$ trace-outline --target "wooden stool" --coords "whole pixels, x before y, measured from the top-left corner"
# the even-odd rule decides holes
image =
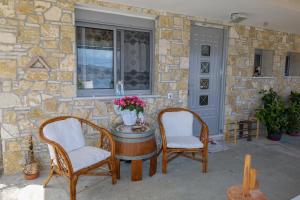
[[[250,141],[252,140],[252,131],[255,130],[256,130],[255,136],[257,140],[259,136],[259,121],[257,118],[251,117],[250,118],[246,120],[242,120],[238,121],[239,120],[233,120],[227,119],[227,121],[225,125],[225,129],[224,136],[225,141],[229,142],[233,135],[233,138],[234,144],[237,144],[238,133],[240,138],[247,137],[247,140]],[[254,130],[252,127],[253,124],[256,124],[256,128]],[[248,134],[244,134],[245,131]]]
[[[228,200],[267,200],[267,199],[263,193],[259,191],[258,187],[258,183],[256,179],[256,170],[253,168],[251,168],[251,156],[246,154],[245,158],[244,169],[243,179],[243,183],[242,185],[232,186],[227,190],[227,194]]]

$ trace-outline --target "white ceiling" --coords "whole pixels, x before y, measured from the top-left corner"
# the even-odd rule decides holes
[[[242,22],[242,24],[250,25],[260,27],[264,27],[264,22],[269,23],[266,28],[280,31],[300,34],[300,0],[109,0],[111,1],[135,6],[145,8],[151,8],[156,9],[194,16],[204,17],[209,19],[226,21],[227,23],[230,19],[230,14],[236,12],[246,13],[248,15],[248,19]]]

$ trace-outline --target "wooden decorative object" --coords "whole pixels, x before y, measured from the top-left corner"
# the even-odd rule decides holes
[[[50,70],[50,67],[41,56],[36,56],[38,57],[33,57],[31,61],[27,64],[27,67],[33,69],[41,69]]]
[[[169,162],[180,155],[182,155],[191,159],[200,161],[202,164],[202,172],[205,173],[207,172],[208,164],[208,150],[209,134],[209,130],[207,124],[201,119],[199,115],[192,111],[184,108],[168,108],[159,112],[158,117],[158,122],[162,139],[162,171],[163,173],[167,173],[167,163]],[[183,148],[168,148],[167,146],[167,142],[166,138],[165,129],[162,122],[162,117],[164,113],[169,112],[179,112],[181,111],[186,111],[192,113],[195,119],[200,123],[202,128],[200,132],[199,138],[200,140],[203,144],[203,148],[189,148],[191,149]],[[196,154],[194,153],[200,153],[201,158],[200,159],[196,159],[194,155]],[[185,154],[186,153],[190,153],[193,155],[192,156]],[[175,156],[173,155],[176,154]]]
[[[53,147],[55,152],[57,164],[56,165],[52,159],[50,161],[50,172],[48,177],[44,183],[44,187],[46,187],[54,173],[58,174],[60,176],[64,176],[69,180],[70,194],[70,200],[76,200],[76,187],[77,181],[80,175],[110,176],[112,177],[112,184],[115,184],[117,180],[116,178],[115,155],[115,144],[112,137],[110,131],[102,127],[96,125],[88,120],[76,117],[68,116],[55,117],[57,118],[50,119],[45,122],[40,126],[39,131],[40,139],[49,145]],[[53,141],[48,139],[44,136],[43,129],[46,125],[54,122],[67,119],[68,118],[74,118],[78,120],[83,124],[85,124],[89,126],[98,132],[100,136],[97,145],[97,147],[104,149],[110,152],[111,156],[106,159],[92,165],[79,170],[75,172],[73,170],[72,164],[68,155],[61,145]],[[109,170],[102,172],[97,172],[94,170],[100,169],[103,165],[108,165]],[[72,138],[69,139],[72,140]]]
[[[258,119],[253,117],[251,117],[247,120],[242,120],[240,121],[236,120],[232,120],[228,119],[226,122],[225,127],[224,137],[225,141],[230,142],[230,139],[233,138],[234,144],[237,144],[238,133],[240,136],[241,137],[247,137],[249,142],[250,140],[251,142],[253,136],[252,131],[253,131],[252,124],[256,124],[255,134],[255,138],[258,139],[259,135],[259,128],[260,124]],[[247,134],[244,134],[244,132],[247,132]]]
[[[112,131],[114,140],[116,145],[116,158],[118,159],[117,164],[117,174],[118,180],[120,177],[120,159],[125,160],[131,160],[131,181],[137,181],[142,180],[142,168],[143,160],[150,159],[150,168],[149,175],[152,176],[156,173],[157,153],[157,149],[155,137],[155,129],[148,125],[144,125],[139,127],[137,126],[126,126],[121,124],[114,127]]]
[[[34,158],[33,145],[32,137],[31,134],[28,138],[28,150],[27,154],[26,163],[23,171],[24,175],[24,178],[27,180],[32,180],[38,177],[39,175],[39,168],[38,164],[35,160]]]
[[[258,186],[258,182],[256,178],[257,173],[255,169],[251,168],[251,156],[247,154],[245,157],[243,180],[243,184],[242,185],[232,186],[227,190],[227,194],[228,200],[267,200],[266,196],[261,192],[259,191]]]

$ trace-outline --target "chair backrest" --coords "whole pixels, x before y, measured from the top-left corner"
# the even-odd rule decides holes
[[[43,131],[44,135],[46,138],[59,144],[63,147],[66,152],[69,152],[73,150],[78,149],[84,146],[85,146],[85,141],[84,136],[82,132],[81,124],[78,119],[72,118],[66,118],[66,119],[55,121],[48,124],[44,126]],[[55,158],[54,152],[52,147],[48,144],[51,158]]]
[[[171,112],[164,112],[162,116],[162,123],[165,130],[165,134],[167,137],[170,136],[192,136],[193,134],[193,123],[194,117],[193,119],[193,114],[187,111],[173,111]]]

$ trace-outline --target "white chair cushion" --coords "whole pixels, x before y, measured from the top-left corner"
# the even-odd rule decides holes
[[[168,112],[164,113],[162,117],[162,121],[165,131],[166,136],[192,136],[193,134],[193,114],[189,112],[185,111],[181,111],[177,112]]]
[[[111,155],[111,153],[107,151],[96,147],[87,146],[68,152],[68,155],[71,161],[73,167],[73,171],[75,172],[86,167],[88,167],[94,164],[106,159],[107,158]]]
[[[43,130],[45,137],[53,141],[54,141],[62,146],[66,152],[69,152],[73,150],[78,149],[84,146],[85,146],[85,140],[82,131],[81,125],[79,121],[77,119],[73,118],[69,118],[67,119],[51,123],[47,125],[43,128]],[[54,158],[54,153],[53,148],[49,148],[51,158]]]
[[[168,136],[166,137],[167,141],[167,147],[170,148],[203,148],[203,144],[199,139],[198,137],[192,136]]]

